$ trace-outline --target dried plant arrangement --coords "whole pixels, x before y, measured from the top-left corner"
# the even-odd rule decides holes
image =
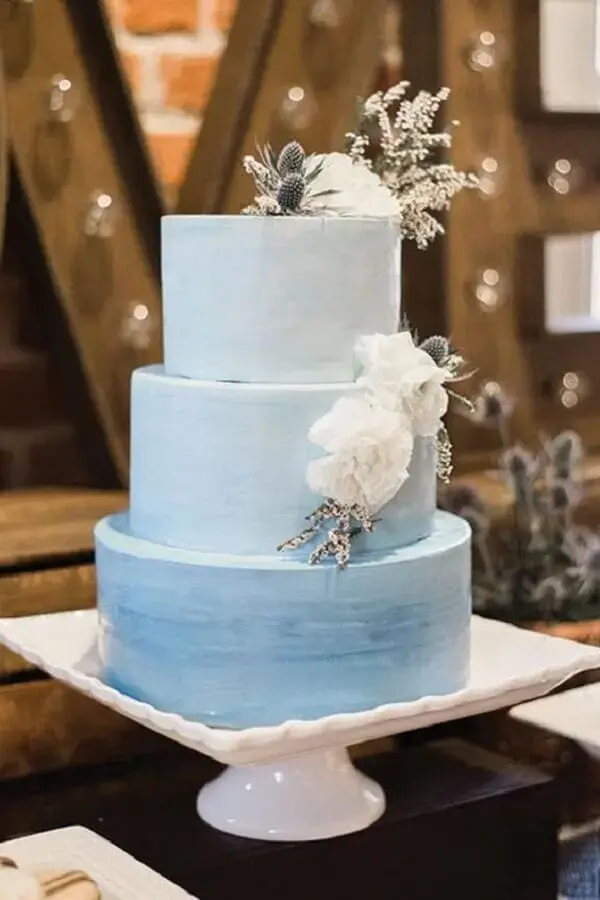
[[[361,534],[373,532],[377,526],[379,512],[394,499],[408,478],[416,437],[428,437],[436,440],[438,479],[447,484],[452,473],[452,445],[443,421],[451,397],[470,410],[470,401],[451,387],[471,376],[465,361],[452,347],[447,337],[435,335],[420,343],[405,320],[400,331],[392,335],[368,335],[359,339],[354,352],[363,369],[357,383],[362,390],[354,396],[339,398],[327,413],[314,423],[309,432],[308,439],[326,453],[311,461],[307,469],[307,482],[312,491],[326,499],[307,518],[307,526],[298,534],[282,542],[277,550],[295,551],[321,537],[321,542],[311,551],[308,560],[311,566],[333,558],[341,570],[351,561],[352,540]]]
[[[581,621],[600,617],[600,534],[577,523],[575,513],[583,498],[582,473],[583,451],[581,439],[573,431],[565,431],[552,438],[543,438],[535,452],[509,440],[509,422],[513,403],[496,384],[495,389],[480,395],[475,405],[474,419],[481,425],[497,429],[502,443],[497,476],[508,490],[509,512],[500,518],[475,488],[468,484],[457,484],[445,489],[441,501],[445,508],[465,518],[472,526],[474,555],[473,584],[474,611],[481,615],[514,623]]]
[[[448,88],[442,88],[435,94],[420,90],[412,100],[407,95],[411,83],[404,81],[385,91],[376,92],[359,105],[358,126],[356,132],[347,134],[348,154],[352,160],[366,164],[378,175],[397,201],[402,239],[415,241],[418,247],[425,248],[445,230],[433,213],[447,210],[456,194],[465,188],[477,187],[478,183],[476,176],[459,171],[450,163],[439,161],[440,151],[450,150],[452,143],[452,131],[459,123],[455,121],[441,131],[435,132],[435,122],[441,107],[451,94]]]
[[[354,348],[358,392],[340,398],[309,429],[308,440],[322,451],[306,467],[306,484],[320,500],[299,533],[280,542],[279,551],[307,551],[310,565],[332,562],[343,570],[349,563],[354,538],[377,529],[381,509],[395,500],[408,478],[416,439],[426,438],[436,442],[438,478],[448,483],[452,470],[452,447],[443,421],[451,398],[469,407],[469,401],[455,390],[455,385],[470,376],[465,361],[444,336],[434,335],[421,342],[406,321],[395,334],[368,334],[359,336]],[[257,191],[253,204],[241,211],[244,215],[290,217],[348,217],[389,220],[395,239],[413,240],[423,249],[444,229],[434,215],[446,209],[460,189],[477,186],[477,179],[438,159],[452,144],[451,130],[436,131],[435,121],[449,93],[445,88],[434,95],[422,90],[409,100],[405,81],[387,91],[374,93],[361,104],[356,131],[347,135],[347,151],[308,155],[298,141],[289,142],[277,153],[268,145],[243,159],[244,170],[253,178]]]
[[[307,154],[297,141],[289,142],[277,155],[269,145],[259,149],[257,157],[249,155],[243,159],[244,170],[254,178],[257,194],[252,204],[242,211],[248,215],[299,215],[389,217],[397,220],[402,239],[415,241],[418,247],[426,248],[444,229],[436,214],[448,209],[452,200],[462,189],[476,187],[478,182],[475,176],[458,171],[450,162],[440,162],[440,155],[451,148],[454,123],[439,132],[435,130],[435,121],[450,92],[445,87],[435,94],[420,90],[411,100],[407,95],[410,83],[402,82],[388,90],[376,92],[360,104],[356,131],[347,134],[346,151],[323,154]]]

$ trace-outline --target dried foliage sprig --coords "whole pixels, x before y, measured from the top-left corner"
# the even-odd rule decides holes
[[[464,381],[472,377],[474,371],[468,367],[465,359],[453,349],[449,339],[440,335],[433,335],[421,342],[420,349],[424,350],[438,366],[448,372],[444,384],[448,395],[457,401],[467,410],[473,411],[474,405],[470,399],[452,389],[449,385]],[[453,472],[452,453],[452,444],[446,427],[442,422],[436,437],[436,463],[437,475],[440,481],[445,484],[449,483]]]
[[[292,141],[284,146],[277,156],[269,144],[262,148],[257,148],[258,158],[250,155],[244,157],[243,164],[245,171],[253,177],[258,193],[253,203],[242,211],[244,215],[273,215],[277,216],[307,214],[312,211],[311,203],[324,196],[327,192],[313,190],[313,184],[323,170],[324,160],[313,155],[307,155],[298,141]]]
[[[402,82],[385,91],[376,92],[360,105],[357,130],[347,134],[347,151],[353,160],[365,162],[373,168],[398,201],[403,239],[415,241],[418,247],[425,248],[445,230],[434,214],[448,209],[453,198],[461,189],[477,187],[477,177],[456,170],[452,164],[439,161],[440,152],[450,149],[452,142],[452,126],[436,133],[435,124],[440,108],[449,96],[449,90],[443,87],[435,94],[420,90],[412,100],[406,97],[410,82]]]
[[[335,558],[339,568],[344,569],[350,560],[352,538],[363,532],[373,532],[375,522],[367,510],[363,507],[357,505],[347,506],[329,497],[314,511],[307,518],[309,525],[297,535],[287,540],[278,546],[279,551],[294,550],[316,539],[326,526],[334,520],[335,526],[328,528],[324,539],[311,553],[308,559],[309,564],[315,565],[328,558]]]
[[[508,513],[503,517],[488,504],[473,486],[463,484],[449,488],[442,498],[442,505],[465,518],[472,526],[474,549],[473,594],[475,611],[487,616],[513,622],[581,620],[600,616],[600,534],[575,523],[575,511],[582,499],[581,467],[583,452],[581,440],[574,432],[566,431],[544,442],[536,453],[507,440],[507,421],[512,409],[496,391],[489,396],[493,399],[486,421],[484,402],[479,407],[480,423],[497,426],[505,446],[500,456],[498,474],[509,490],[510,503]]]

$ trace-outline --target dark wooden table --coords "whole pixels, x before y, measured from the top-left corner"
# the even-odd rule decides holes
[[[0,787],[0,839],[76,824],[95,830],[202,900],[231,900],[235,897],[300,900],[340,897],[351,900],[398,895],[403,900],[443,900],[454,895],[462,900],[556,900],[556,804],[553,783],[545,777],[463,743],[452,742],[433,748],[414,749],[359,761],[361,767],[385,786],[389,807],[381,820],[366,831],[333,840],[304,844],[279,844],[245,840],[218,833],[196,818],[195,801],[198,788],[218,767],[189,751],[170,759],[151,759],[99,769],[82,769],[5,784]]]

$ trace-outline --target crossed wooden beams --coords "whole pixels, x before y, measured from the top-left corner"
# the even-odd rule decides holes
[[[159,219],[164,210],[101,0],[3,0],[1,27],[13,168],[35,237],[42,274],[59,304],[95,412],[120,481],[128,480],[129,378],[132,367],[161,359],[161,318],[159,260]],[[377,62],[385,0],[306,0],[241,0],[199,140],[180,194],[178,212],[193,213],[239,211],[252,189],[238,162],[258,142],[285,140],[299,132],[308,149],[332,149],[340,145],[353,114],[355,97],[370,89]],[[305,102],[292,107],[288,121],[281,111],[292,98],[303,92]],[[119,213],[111,226],[110,215],[115,207]]]
[[[76,351],[80,367],[119,479],[126,482],[128,437],[127,381],[130,367],[160,355],[160,309],[158,283],[158,227],[161,205],[116,58],[109,30],[100,3],[57,0],[38,2],[4,0],[1,22],[12,162],[38,246],[37,258],[57,300]],[[94,235],[86,225],[96,191],[113,200],[118,209],[113,235],[102,237],[106,224]],[[127,316],[136,311],[138,316],[146,311],[157,324],[146,346],[134,348],[124,340]]]

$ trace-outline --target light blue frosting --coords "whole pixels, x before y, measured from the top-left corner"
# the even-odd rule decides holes
[[[453,692],[466,686],[469,665],[470,585],[470,533],[465,521],[445,513],[436,513],[431,537],[390,553],[358,553],[344,572],[331,563],[315,566],[284,556],[245,556],[210,554],[166,547],[130,536],[127,513],[103,520],[96,528],[96,542],[102,639],[101,646],[107,682],[130,695],[165,710],[217,726],[237,728],[275,724],[292,718],[311,719],[330,714],[366,710],[385,703]]]
[[[435,448],[431,439],[417,439],[406,486],[379,514],[375,532],[355,541],[350,567],[341,572],[332,561],[312,567],[305,561],[311,547],[277,555],[275,547],[304,528],[305,518],[321,501],[305,484],[307,461],[324,451],[308,442],[308,428],[340,398],[357,389],[353,348],[359,335],[396,332],[400,309],[400,253],[396,227],[387,220],[169,216],[163,219],[163,263],[165,364],[135,371],[132,386],[131,511],[99,522],[95,531],[104,677],[118,689],[163,709],[218,726],[237,728],[367,709],[381,704],[456,691],[466,685],[469,661],[470,585],[470,536],[463,520],[435,511]]]
[[[308,429],[341,396],[357,390],[356,384],[269,385],[204,382],[167,376],[160,365],[137,369],[132,379],[131,501],[131,530],[137,536],[165,545],[234,554],[273,554],[280,543],[306,528],[306,518],[323,500],[311,492],[306,482],[306,471],[309,460],[325,452],[308,441]],[[435,447],[432,439],[417,439],[408,480],[394,499],[380,512],[374,533],[359,539],[364,547],[372,549],[395,548],[428,536],[436,503]]]
[[[162,219],[162,267],[165,370],[170,374],[209,380],[256,382],[349,382],[355,377],[353,350],[357,337],[367,334],[396,332],[400,313],[400,245],[397,227],[388,219],[301,217],[203,216],[168,215]]]

